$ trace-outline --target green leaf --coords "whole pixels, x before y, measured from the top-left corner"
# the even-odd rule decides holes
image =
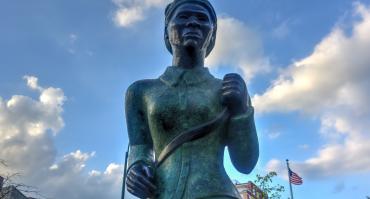
[[[267,198],[272,199],[279,199],[281,198],[281,194],[285,191],[285,187],[279,184],[275,184],[273,181],[274,177],[278,176],[277,175],[277,173],[273,171],[271,172],[270,172],[264,176],[260,175],[261,174],[256,174],[256,178],[253,182],[264,192],[270,197]]]

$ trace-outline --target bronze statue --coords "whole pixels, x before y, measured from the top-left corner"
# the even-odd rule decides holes
[[[206,0],[176,0],[166,7],[165,31],[164,35],[166,46],[173,56],[172,64],[159,78],[136,81],[128,89],[126,95],[126,115],[130,145],[126,183],[128,191],[140,198],[171,199],[203,199],[210,198],[214,199],[241,198],[225,171],[223,164],[223,154],[226,145],[228,147],[233,165],[242,173],[251,173],[259,157],[258,141],[254,121],[254,113],[244,80],[237,74],[227,74],[222,81],[212,76],[204,65],[205,58],[212,50],[215,44],[217,25],[217,19],[213,6]]]

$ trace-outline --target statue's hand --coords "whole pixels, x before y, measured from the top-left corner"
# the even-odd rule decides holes
[[[232,115],[236,115],[241,114],[246,112],[248,107],[249,107],[248,101],[249,98],[247,89],[246,85],[244,81],[240,75],[235,73],[225,74],[222,85],[222,104],[228,107],[228,108]]]
[[[126,180],[127,189],[129,192],[137,197],[144,199],[146,198],[150,198],[155,195],[156,187],[154,183],[154,173],[153,168],[146,164],[142,162],[137,162],[139,163],[134,164],[129,170],[127,174],[127,182]]]

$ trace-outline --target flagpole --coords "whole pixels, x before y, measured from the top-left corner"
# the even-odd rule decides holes
[[[287,158],[286,160],[288,172],[289,182],[290,187],[291,199],[295,199],[293,197],[293,192],[291,182],[291,178],[289,170],[290,170],[289,164],[289,160]]]

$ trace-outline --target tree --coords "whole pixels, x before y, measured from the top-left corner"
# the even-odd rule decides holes
[[[41,195],[37,189],[37,188],[22,183],[16,182],[17,178],[21,177],[21,173],[0,173],[0,175],[3,179],[3,181],[2,185],[4,188],[0,190],[0,199],[2,199],[6,197],[12,190],[10,187],[14,187],[15,188],[24,194],[31,194],[35,197],[32,198],[39,199],[45,199],[46,197]],[[1,168],[7,168],[8,166],[5,160],[0,159],[0,171],[2,170]]]
[[[277,174],[276,172],[270,172],[264,176],[257,174],[256,176],[256,180],[254,180],[254,182],[261,190],[267,194],[269,199],[280,199],[281,197],[281,192],[282,194],[285,190],[284,186],[283,186],[279,184],[274,184],[273,182],[273,178],[278,175]]]

